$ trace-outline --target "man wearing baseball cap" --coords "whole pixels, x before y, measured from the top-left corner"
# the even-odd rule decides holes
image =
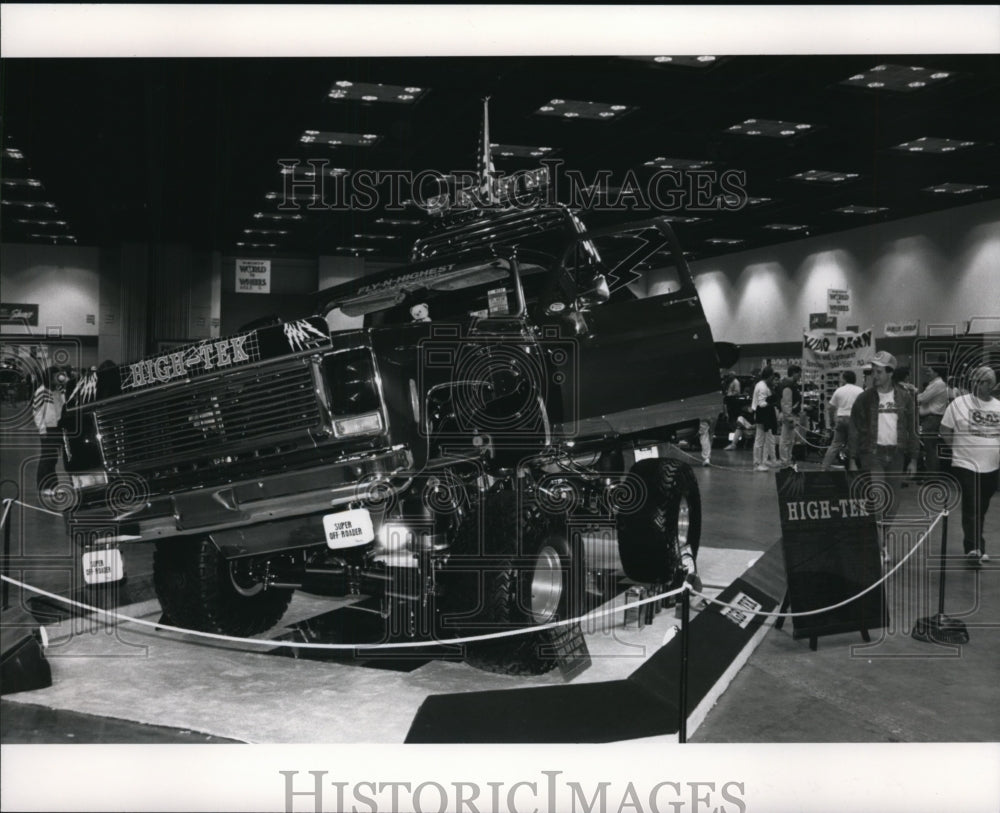
[[[913,392],[893,382],[892,374],[897,365],[895,357],[884,351],[878,351],[871,360],[873,387],[863,391],[857,398],[852,407],[849,431],[849,470],[870,472],[873,478],[886,483],[890,487],[893,501],[885,513],[889,519],[894,513],[894,505],[898,502],[900,478],[895,476],[903,472],[905,459],[910,459],[905,468],[910,475],[916,474],[920,446],[916,416],[916,402]]]
[[[954,399],[945,410],[941,423],[941,436],[953,449],[952,472],[961,485],[961,505],[964,549],[967,562],[976,568],[990,561],[982,531],[986,513],[993,495],[997,491],[1000,468],[1000,401],[992,395],[998,381],[996,373],[989,365],[975,368],[969,377],[969,392]]]

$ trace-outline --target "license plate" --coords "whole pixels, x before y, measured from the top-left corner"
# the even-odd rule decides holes
[[[83,552],[82,557],[83,574],[86,584],[97,584],[121,581],[124,571],[122,556],[120,550],[116,548]]]
[[[375,536],[372,522],[368,509],[360,508],[324,515],[323,522],[328,547],[332,549],[339,549],[363,545],[372,541]]]

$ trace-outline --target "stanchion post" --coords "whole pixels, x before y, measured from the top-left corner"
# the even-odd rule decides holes
[[[0,571],[4,576],[9,578],[11,536],[11,526],[10,517],[12,500],[8,498],[3,501],[3,511],[2,515],[3,521],[3,563]],[[9,583],[6,579],[2,581],[2,609],[9,609]]]
[[[939,584],[939,596],[938,615],[943,617],[944,613],[945,593],[946,559],[947,547],[948,513],[946,510],[942,515],[941,554],[941,561]]]
[[[686,584],[681,595],[681,654],[680,661],[678,743],[686,743],[687,737],[687,728],[688,660],[690,592]]]

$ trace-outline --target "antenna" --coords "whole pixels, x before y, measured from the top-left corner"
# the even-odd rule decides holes
[[[479,200],[481,207],[492,206],[498,204],[498,199],[494,174],[495,170],[491,154],[489,130],[489,96],[483,98],[483,117],[481,131],[482,135],[477,169],[479,177]]]

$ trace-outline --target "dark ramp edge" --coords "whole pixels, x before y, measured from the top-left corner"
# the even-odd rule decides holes
[[[677,733],[681,639],[678,634],[626,679],[606,682],[429,696],[417,710],[405,743],[602,743]],[[688,709],[692,710],[703,699],[765,621],[756,615],[744,629],[721,614],[722,608],[712,604],[692,620],[689,631]],[[783,594],[780,546],[774,545],[749,571],[720,593],[719,600],[729,603],[740,591],[762,604],[762,611],[775,611]]]

